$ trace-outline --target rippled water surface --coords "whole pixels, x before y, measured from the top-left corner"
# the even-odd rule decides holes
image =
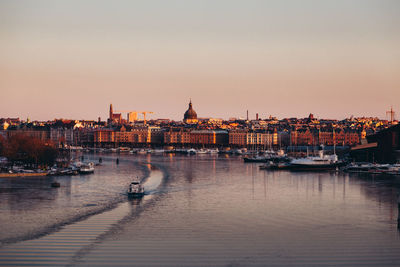
[[[96,266],[100,265],[163,266],[400,266],[400,241],[397,226],[397,177],[351,176],[339,173],[311,173],[271,172],[259,170],[257,164],[245,164],[237,157],[201,155],[193,156],[120,155],[120,165],[115,164],[115,156],[102,155],[104,164],[96,168],[95,174],[84,176],[19,179],[0,179],[0,239],[3,244],[0,248],[0,265],[49,265]],[[127,201],[125,191],[132,178],[137,176],[144,179],[146,194],[142,200]],[[58,189],[51,189],[49,185],[55,178],[63,185]],[[91,155],[93,160],[97,160],[100,155]]]

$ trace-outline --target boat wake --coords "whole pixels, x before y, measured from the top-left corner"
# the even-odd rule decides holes
[[[145,191],[145,196],[142,198],[130,200],[123,203],[114,209],[108,212],[110,214],[103,214],[107,217],[112,217],[117,220],[112,223],[110,223],[108,229],[100,234],[90,243],[83,246],[76,252],[67,266],[73,266],[81,262],[83,257],[104,241],[108,237],[115,235],[123,231],[125,225],[136,219],[148,206],[153,205],[162,197],[163,189],[168,181],[169,175],[165,168],[161,166],[153,165],[148,164],[148,167],[151,171],[149,176],[142,180]],[[126,215],[122,217],[115,217],[116,214],[121,214],[121,213]],[[94,216],[93,219],[97,222],[96,217],[98,216]]]
[[[81,263],[83,257],[89,253],[106,239],[122,231],[125,225],[133,221],[144,211],[150,206],[155,204],[163,195],[163,189],[167,183],[169,175],[164,167],[155,165],[145,164],[148,171],[144,172],[147,174],[142,180],[146,194],[143,198],[139,199],[128,200],[125,194],[121,194],[120,198],[117,198],[105,206],[100,208],[93,212],[83,215],[80,217],[49,229],[45,232],[39,233],[34,236],[29,236],[25,237],[25,241],[12,244],[0,248],[0,258],[4,255],[11,253],[23,252],[29,250],[29,253],[34,253],[38,255],[30,263],[37,265],[48,264],[54,260],[54,263],[71,266]],[[53,243],[57,244],[56,250],[66,252],[62,254],[55,254]],[[19,265],[18,258],[9,263]],[[93,208],[99,208],[94,205]]]
[[[66,226],[89,218],[90,217],[115,209],[119,204],[124,202],[127,200],[126,195],[126,191],[116,191],[114,195],[110,194],[107,198],[99,199],[92,199],[93,202],[81,203],[81,206],[77,207],[72,214],[72,216],[67,216],[63,218],[55,219],[51,225],[44,225],[40,228],[24,232],[22,231],[11,237],[0,238],[0,248],[16,243],[41,238],[59,231]],[[154,181],[151,177],[152,170],[149,164],[133,160],[121,159],[121,163],[133,164],[141,170],[141,180],[146,182]],[[32,190],[33,187],[25,188],[19,186],[16,190],[28,189]],[[5,193],[9,192],[14,193],[14,189],[5,189]],[[104,161],[114,161],[113,157],[109,159],[103,157]],[[46,192],[50,189],[47,187],[43,187],[44,192]],[[150,193],[152,193],[153,187],[150,187]],[[42,189],[36,187],[33,189]],[[149,183],[153,185],[153,182]]]

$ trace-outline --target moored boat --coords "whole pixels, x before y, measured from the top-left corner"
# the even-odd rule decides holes
[[[267,159],[265,156],[255,156],[251,157],[245,157],[243,158],[244,162],[249,163],[257,162],[260,163],[264,163],[268,161],[268,157]]]
[[[338,160],[338,158],[336,154],[330,155],[324,155],[323,151],[321,149],[318,156],[312,157],[311,156],[303,158],[295,159],[291,160],[290,165],[290,170],[297,171],[315,171],[330,170],[334,170],[343,165],[343,162]]]
[[[187,150],[187,154],[196,154],[197,152],[198,151],[192,148],[191,148]]]
[[[79,169],[79,173],[82,174],[89,174],[94,172],[94,164],[95,163],[91,162],[87,164],[82,164]]]
[[[278,162],[283,162],[288,161],[288,158],[286,154],[285,154],[283,150],[276,151],[270,150],[268,150],[263,153],[264,154],[253,156],[245,157],[243,158],[244,162],[257,162],[262,163],[271,161]]]

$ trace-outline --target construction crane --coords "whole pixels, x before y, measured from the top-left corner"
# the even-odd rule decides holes
[[[153,114],[153,112],[149,111],[139,111],[142,115],[143,113],[144,123],[145,125],[146,123],[146,114]]]
[[[118,112],[122,113],[125,112],[129,115],[133,114],[132,115],[136,118],[134,119],[137,119],[137,114],[139,113],[143,114],[143,120],[145,125],[146,123],[146,114],[154,114],[154,112],[150,111],[140,111],[124,110],[119,110],[121,111],[115,111]],[[128,120],[129,122],[129,117]]]

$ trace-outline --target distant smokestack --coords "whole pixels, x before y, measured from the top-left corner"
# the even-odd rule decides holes
[[[259,115],[260,114],[256,113],[256,120],[259,120]]]
[[[247,120],[249,120],[248,109],[247,111]]]
[[[109,119],[112,120],[113,114],[113,108],[112,104],[110,104],[109,115]]]

